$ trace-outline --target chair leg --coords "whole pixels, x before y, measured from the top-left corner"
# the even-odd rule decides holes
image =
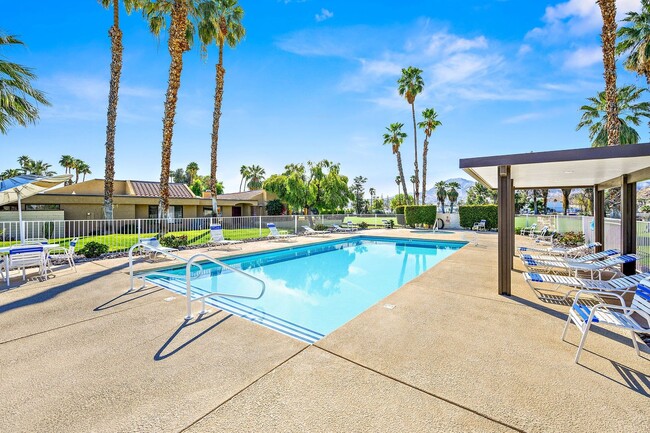
[[[585,325],[583,332],[575,358],[575,363],[578,363],[586,338],[590,328],[591,323],[587,322]]]
[[[637,356],[641,356],[637,340],[636,339],[636,334],[634,331],[630,331],[632,342],[636,352]]]
[[[564,329],[561,337],[562,341],[566,341],[565,338],[567,331],[572,319],[571,318],[570,312],[569,311],[568,316],[567,321],[566,321]]]

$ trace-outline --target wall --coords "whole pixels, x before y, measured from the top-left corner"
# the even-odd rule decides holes
[[[58,236],[60,224],[48,225],[41,223],[28,223],[31,221],[64,221],[64,212],[60,210],[53,210],[51,211],[22,211],[23,222],[25,220],[26,233],[26,237],[41,237],[40,233],[51,230],[53,230],[53,235]],[[18,211],[4,211],[0,213],[0,240],[6,241],[19,238]]]

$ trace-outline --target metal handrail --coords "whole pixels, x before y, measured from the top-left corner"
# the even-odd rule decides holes
[[[206,313],[205,304],[205,298],[213,296],[223,296],[228,297],[250,299],[255,300],[259,299],[264,295],[266,288],[264,281],[252,275],[230,266],[225,263],[211,257],[202,253],[200,253],[193,256],[187,261],[186,268],[187,311],[186,320],[190,320],[193,318],[191,305],[192,301],[201,300],[202,302],[202,310],[198,313],[201,315]],[[252,296],[231,294],[216,292],[212,292],[195,299],[192,299],[191,292],[191,267],[198,264],[193,263],[199,257],[203,258],[224,268],[254,280],[261,284],[262,288],[258,296]]]

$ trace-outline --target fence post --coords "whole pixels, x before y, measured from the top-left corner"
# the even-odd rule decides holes
[[[297,228],[298,222],[298,215],[296,215],[298,214],[294,215],[294,233],[297,234],[298,232]]]
[[[137,222],[137,226],[138,242],[141,238],[141,219],[138,219]]]
[[[260,214],[259,219],[259,236],[261,239],[262,235],[262,217]]]

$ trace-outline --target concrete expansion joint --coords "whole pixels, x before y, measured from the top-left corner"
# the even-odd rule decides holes
[[[395,382],[437,399],[461,409],[470,412],[487,420],[498,424],[517,432],[523,433],[527,433],[526,431],[506,423],[469,407],[433,393],[414,385],[408,383],[402,380],[355,361],[320,346],[317,343],[312,346],[345,361],[349,362],[362,368],[379,375],[387,379]]]

